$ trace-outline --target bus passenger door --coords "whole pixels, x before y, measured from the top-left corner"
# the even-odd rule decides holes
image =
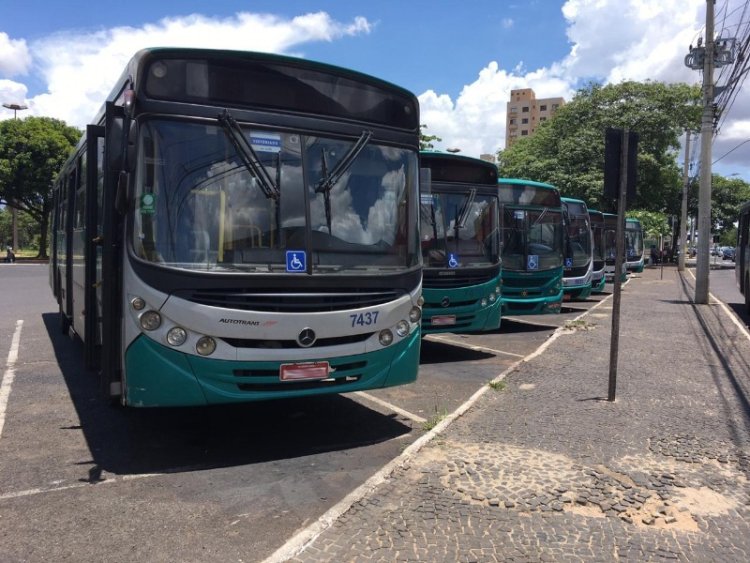
[[[104,163],[104,127],[89,125],[86,131],[87,138],[86,149],[86,194],[85,205],[86,209],[85,256],[85,321],[84,336],[86,365],[88,369],[97,369],[101,367],[102,327],[102,265],[103,231],[102,208],[105,164]]]

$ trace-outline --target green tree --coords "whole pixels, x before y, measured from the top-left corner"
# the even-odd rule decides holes
[[[0,122],[0,200],[8,206],[12,206],[29,215],[37,222],[39,235],[39,257],[47,258],[47,233],[51,207],[52,187],[55,177],[81,136],[81,131],[73,127],[66,125],[63,121],[46,117],[28,117],[24,119],[11,119]]]
[[[686,128],[696,129],[700,120],[700,89],[696,86],[650,82],[624,82],[614,85],[592,84],[578,91],[573,99],[558,110],[553,118],[539,124],[534,135],[520,140],[497,154],[501,176],[526,178],[555,184],[564,195],[584,199],[593,207],[606,211],[612,210],[610,203],[602,201],[604,162],[604,134],[607,127],[627,128],[639,134],[637,179],[638,199],[631,207],[670,214],[678,213],[681,172],[676,163],[680,137]]]
[[[712,174],[711,220],[712,230],[721,237],[732,232],[742,204],[750,200],[750,184],[739,178],[729,178],[716,174]]]
[[[441,142],[443,139],[435,135],[429,135],[425,134],[423,130],[428,127],[425,123],[420,126],[420,150],[429,150],[434,149],[433,141]]]

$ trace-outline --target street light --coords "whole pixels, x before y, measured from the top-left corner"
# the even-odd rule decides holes
[[[18,239],[17,216],[17,210],[14,200],[14,205],[11,209],[12,235],[12,244],[13,250],[17,252],[18,248]],[[14,120],[17,120],[17,112],[28,109],[28,106],[22,104],[8,103],[2,103],[3,107],[14,111]]]

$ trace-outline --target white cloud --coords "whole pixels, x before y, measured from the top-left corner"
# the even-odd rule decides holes
[[[36,62],[47,84],[48,91],[31,99],[29,103],[35,114],[53,116],[80,127],[88,123],[96,113],[133,53],[141,48],[157,46],[173,46],[261,51],[277,53],[288,53],[311,41],[332,41],[343,36],[370,33],[372,25],[364,18],[358,16],[350,23],[336,22],[327,13],[319,12],[302,15],[289,20],[271,15],[240,13],[231,18],[219,19],[197,15],[169,18],[139,28],[121,27],[84,35],[66,33],[54,35],[32,45]]]
[[[503,29],[508,29],[512,28],[514,24],[514,20],[510,18],[503,18],[501,22],[501,25]]]
[[[504,146],[506,104],[511,89],[531,87],[539,98],[562,96],[569,101],[582,81],[594,79],[607,83],[616,83],[626,80],[645,80],[696,83],[701,79],[700,74],[685,67],[683,59],[701,31],[705,14],[705,0],[568,0],[561,8],[568,25],[567,34],[571,47],[568,55],[546,67],[529,71],[520,63],[510,71],[501,71],[495,61],[480,71],[477,80],[465,87],[454,102],[449,96],[428,90],[419,97],[422,107],[422,122],[429,125],[427,132],[443,138],[443,143],[436,144],[437,148],[460,147],[464,155],[477,156],[482,153],[494,153]]]
[[[11,39],[6,33],[0,32],[0,76],[13,76],[26,74],[31,64],[32,59],[25,41]]]

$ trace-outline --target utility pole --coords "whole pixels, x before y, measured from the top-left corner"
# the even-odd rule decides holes
[[[681,208],[680,233],[680,251],[678,265],[678,271],[685,271],[685,262],[687,250],[687,206],[689,182],[689,162],[690,140],[691,134],[689,128],[686,132],[685,154],[683,172],[683,188]]]
[[[705,54],[703,62],[703,111],[701,123],[701,156],[699,189],[698,226],[698,238],[696,270],[695,304],[708,304],[709,282],[709,252],[711,240],[711,190],[712,168],[712,149],[714,114],[713,98],[714,94],[713,74],[714,70],[714,8],[715,0],[706,0],[706,21]]]

